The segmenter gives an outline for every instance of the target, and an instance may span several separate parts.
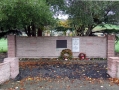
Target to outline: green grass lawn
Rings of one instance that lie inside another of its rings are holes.
[[[0,53],[5,52],[7,52],[8,49],[7,44],[7,39],[2,38],[1,40],[0,38]]]

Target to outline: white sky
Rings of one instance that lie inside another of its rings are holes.
[[[58,18],[61,19],[66,19],[64,20],[68,19],[68,15],[59,15]]]
[[[64,20],[68,19],[68,15],[60,14],[58,14],[60,15],[56,17],[55,15],[55,18],[59,17],[57,18],[59,19],[66,19]]]

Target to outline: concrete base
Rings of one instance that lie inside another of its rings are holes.
[[[17,57],[13,58],[6,58],[5,57],[4,62],[9,62],[10,64],[10,78],[13,79],[19,74],[19,61]]]
[[[10,79],[10,63],[8,62],[3,62],[5,63],[0,63],[0,84],[5,82],[6,81]]]
[[[119,62],[118,64],[119,60],[119,57],[109,57],[108,60],[108,69],[107,73],[113,78],[119,78]]]

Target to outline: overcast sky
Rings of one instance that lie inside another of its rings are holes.
[[[58,18],[61,19],[66,19],[64,20],[68,19],[68,15],[59,15]]]
[[[68,19],[68,15],[66,14],[60,14],[58,16],[54,16],[55,18],[62,19],[66,19],[64,20]]]

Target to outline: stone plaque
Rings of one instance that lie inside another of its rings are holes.
[[[56,40],[56,48],[67,48],[67,40]]]
[[[79,52],[79,38],[72,38],[72,52]]]

